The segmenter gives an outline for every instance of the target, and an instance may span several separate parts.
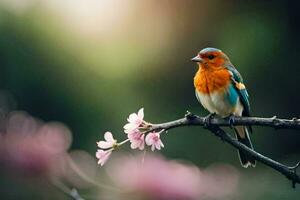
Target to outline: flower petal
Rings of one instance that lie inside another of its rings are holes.
[[[153,145],[155,145],[155,147],[157,150],[161,150],[160,142],[157,142]]]
[[[138,119],[138,115],[135,113],[131,113],[133,114],[130,114],[127,120],[129,123],[135,123]]]
[[[155,149],[155,145],[152,145],[151,148],[152,151],[156,150]]]
[[[100,164],[102,166],[106,163],[110,156],[112,152],[113,151],[109,151],[99,150],[96,152],[96,156],[99,160],[98,159],[98,164]]]
[[[136,149],[138,146],[136,142],[132,142],[130,146],[132,150],[133,149]]]
[[[144,148],[144,142],[142,142],[139,146],[139,150],[143,150]]]
[[[148,133],[145,139],[146,144],[149,146],[153,144],[152,133]]]
[[[112,143],[104,141],[99,141],[97,144],[99,148],[106,149],[111,148],[113,146]]]
[[[137,115],[140,120],[143,121],[144,115],[144,108],[143,108],[139,109],[139,110]]]
[[[125,133],[129,132],[127,131],[132,131],[137,128],[138,128],[138,125],[132,123],[129,123],[125,124],[123,128],[125,129]]]
[[[104,135],[104,139],[108,142],[113,143],[115,141],[111,132],[106,132]]]

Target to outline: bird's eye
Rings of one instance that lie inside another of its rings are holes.
[[[210,55],[207,57],[211,60],[215,58],[215,56],[214,55]]]

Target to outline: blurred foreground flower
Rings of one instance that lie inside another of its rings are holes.
[[[33,174],[38,175],[47,175],[52,174],[58,175],[62,173],[61,169],[68,149],[71,143],[71,134],[68,128],[63,125],[64,124],[54,122],[52,123],[43,123],[37,120],[23,112],[13,112],[8,117],[2,131],[0,134],[0,164],[2,168],[14,173],[21,173],[24,175],[29,175]]]
[[[189,200],[205,198],[223,198],[234,193],[237,189],[238,177],[237,171],[232,167],[228,165],[221,165],[202,170],[192,165],[185,164],[174,161],[169,161],[159,156],[148,154],[145,158],[141,155],[134,158],[130,157],[121,157],[114,160],[109,167],[108,173],[116,185],[124,191],[125,196],[122,196],[123,199],[139,199],[172,200]]]
[[[0,172],[1,178],[0,183],[9,183],[8,186],[14,188],[14,194],[15,199],[25,199],[27,192],[31,197],[33,192],[34,194],[38,193],[42,196],[35,198],[40,199],[51,198],[52,192],[58,189],[70,196],[77,190],[68,187],[85,188],[95,184],[94,179],[96,172],[96,163],[94,158],[84,151],[76,151],[68,152],[72,140],[70,131],[66,126],[61,123],[55,122],[45,123],[31,116],[24,112],[15,111],[5,115],[0,121]],[[64,193],[58,193],[54,192],[53,200],[59,198],[58,194],[62,195]],[[112,144],[112,138],[106,135],[106,141]],[[7,199],[4,194],[3,199]]]

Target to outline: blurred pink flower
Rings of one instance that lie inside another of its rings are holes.
[[[159,150],[164,147],[164,145],[160,139],[160,133],[162,132],[151,132],[149,133],[148,133],[145,139],[146,144],[149,146],[151,146],[151,150],[154,151],[155,149]]]
[[[44,123],[30,116],[24,112],[12,112],[6,120],[4,132],[0,134],[0,166],[12,173],[20,173],[23,175],[58,175],[63,173],[62,168],[67,155],[67,151],[71,143],[71,133],[67,127],[60,123],[54,122],[48,123]]]
[[[124,199],[130,199],[137,196],[141,199],[170,200],[192,200],[204,198],[221,198],[221,199],[236,192],[238,180],[238,175],[236,170],[232,167],[228,165],[221,165],[203,170],[189,164],[185,164],[173,161],[169,161],[159,156],[156,156],[152,154],[146,156],[124,157],[120,157],[112,161],[109,167],[108,173],[116,185],[123,191],[125,195]]]
[[[98,147],[102,149],[108,149],[113,147],[117,144],[117,140],[114,139],[112,133],[110,132],[106,132],[104,135],[104,137],[105,141],[101,141],[97,142]]]
[[[137,148],[141,150],[145,149],[144,148],[145,141],[144,140],[144,134],[143,134],[137,130],[133,131],[129,133],[128,132],[128,136],[127,134],[129,140],[131,144],[131,148],[133,149],[137,149]]]
[[[143,108],[139,109],[139,110],[137,114],[135,113],[130,114],[127,120],[130,123],[127,123],[124,127],[124,132],[126,133],[130,133],[138,128],[144,121],[143,122],[144,114],[144,108]]]
[[[111,150],[105,150],[107,151],[99,149],[98,149],[96,153],[96,157],[100,160],[98,160],[98,164],[100,164],[102,166],[106,163],[110,156],[112,152]]]

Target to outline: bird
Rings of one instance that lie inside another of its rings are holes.
[[[194,84],[197,100],[201,103],[204,108],[210,112],[210,117],[215,114],[223,118],[228,117],[233,120],[233,116],[250,116],[250,109],[249,96],[241,75],[231,62],[228,56],[219,49],[210,47],[201,50],[196,56],[191,59],[191,61],[196,62],[199,68],[194,77]],[[233,127],[237,140],[248,147],[253,149],[249,134],[253,129],[249,126],[236,126]],[[240,150],[238,150],[239,159],[242,166],[246,168],[250,166],[255,167],[256,163],[254,158]]]

